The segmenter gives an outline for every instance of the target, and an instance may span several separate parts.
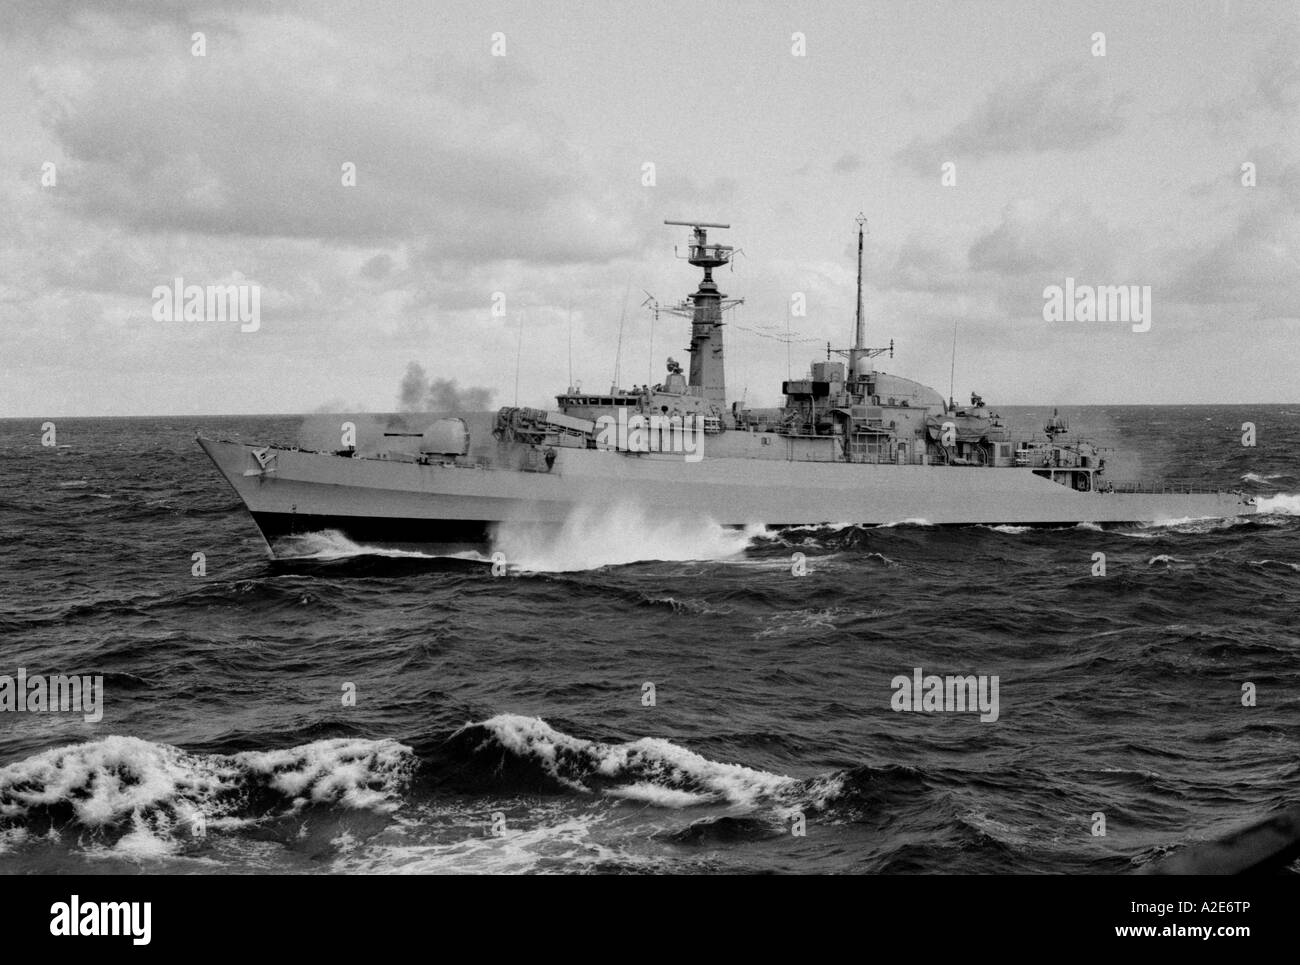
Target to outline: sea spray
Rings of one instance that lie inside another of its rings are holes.
[[[725,528],[707,519],[658,514],[637,503],[626,502],[604,506],[576,507],[559,527],[507,522],[497,525],[492,550],[502,553],[510,566],[530,571],[553,572],[578,571],[645,561],[682,561],[721,560],[738,556],[751,544],[752,532]]]
[[[1282,493],[1272,496],[1258,497],[1257,508],[1259,513],[1266,514],[1300,516],[1300,494],[1288,493]]]

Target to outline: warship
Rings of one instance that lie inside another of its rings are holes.
[[[665,310],[690,321],[689,368],[669,358],[663,383],[593,392],[571,384],[551,408],[505,407],[494,413],[465,413],[430,419],[420,432],[394,432],[329,451],[201,438],[197,440],[247,508],[273,554],[283,538],[333,531],[362,546],[490,549],[504,525],[559,529],[577,513],[617,513],[632,505],[657,518],[730,527],[771,527],[917,524],[1063,526],[1084,523],[1145,523],[1254,514],[1255,500],[1240,491],[1204,491],[1108,481],[1101,447],[1072,436],[1066,420],[1054,414],[1037,437],[1019,439],[977,393],[963,406],[925,385],[877,367],[894,346],[871,348],[864,341],[862,266],[864,218],[857,218],[857,306],[853,344],[812,362],[808,375],[783,382],[784,406],[756,409],[728,399],[723,335],[727,310],[742,302],[720,292],[713,272],[731,263],[735,249],[708,236],[731,225],[701,221],[665,221],[691,230],[683,258],[704,273],[694,294]]]

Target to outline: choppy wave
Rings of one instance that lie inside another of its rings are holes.
[[[1294,767],[1286,701],[1266,700],[1245,716],[1234,698],[1205,704],[1205,680],[1226,675],[1283,694],[1295,683],[1295,641],[1285,632],[1300,600],[1296,466],[1230,447],[1205,447],[1199,408],[1171,435],[1142,439],[1149,410],[1128,410],[1120,451],[1137,451],[1143,472],[1211,489],[1252,469],[1263,480],[1235,482],[1259,498],[1261,512],[1228,522],[1033,528],[803,525],[756,535],[737,557],[714,530],[665,537],[693,551],[666,552],[638,528],[634,540],[594,525],[577,542],[560,561],[584,572],[505,580],[482,579],[485,554],[452,561],[318,536],[297,544],[306,562],[264,560],[258,529],[189,436],[147,421],[91,424],[74,457],[2,466],[0,566],[16,588],[0,626],[12,643],[11,666],[104,674],[111,700],[103,730],[146,738],[144,750],[62,752],[82,779],[35,772],[40,750],[89,739],[80,719],[0,714],[0,764],[4,764],[0,872],[58,873],[132,869],[287,873],[343,871],[729,871],[1071,873],[1120,871],[1217,826],[1274,808]],[[934,672],[1000,671],[1015,702],[992,728],[973,717],[891,714],[884,680],[919,663]],[[360,779],[310,771],[301,756],[320,739],[388,737],[415,748],[399,757],[411,775],[386,789],[383,768],[359,763]],[[1127,800],[1125,839],[1099,854],[1069,798],[1083,794],[1103,809]],[[503,712],[529,715],[515,730],[554,729],[555,762],[536,735],[513,751],[485,723]],[[291,437],[275,420],[227,420],[247,438]],[[284,753],[302,789],[273,786],[265,756]],[[340,713],[335,683],[361,674],[360,702]],[[1300,446],[1300,421],[1278,420],[1278,453]],[[659,708],[638,708],[636,683],[657,680]],[[327,774],[361,796],[381,794],[375,806],[350,807]],[[701,559],[592,570],[593,566],[692,555]],[[807,815],[808,838],[791,839],[790,810]],[[1110,576],[1090,577],[1089,556],[1105,550]],[[207,577],[191,576],[192,551],[207,553]],[[792,579],[793,552],[805,554],[808,577]],[[194,840],[193,811],[207,817],[207,838]]]
[[[275,554],[278,560],[334,560],[360,556],[379,556],[393,558],[440,558],[436,555],[413,551],[379,547],[356,543],[337,530],[325,530],[316,532],[284,537],[276,541]],[[462,554],[469,557],[475,554]]]
[[[498,836],[467,825],[460,827],[450,840],[392,843],[380,840],[363,849],[344,849],[333,863],[333,870],[353,874],[514,874],[606,868],[652,870],[655,862],[594,839],[600,817],[591,814],[564,816],[546,814],[528,827],[507,827]]]
[[[867,766],[800,779],[740,764],[716,761],[663,738],[645,737],[628,742],[608,743],[572,736],[535,717],[502,713],[485,721],[466,724],[447,740],[461,765],[477,765],[484,779],[500,790],[535,789],[539,778],[556,792],[630,801],[670,810],[719,805],[743,813],[761,810],[781,818],[797,808],[823,809],[834,804],[858,804],[900,783],[914,788],[919,776],[905,768],[878,769]]]
[[[1189,561],[1167,554],[1160,554],[1153,557],[1148,560],[1148,566],[1152,566],[1163,565],[1167,567],[1176,564],[1187,564]]]
[[[311,804],[386,812],[395,810],[414,761],[410,748],[391,740],[329,739],[280,750],[219,755],[192,754],[173,746],[126,736],[112,736],[91,742],[56,748],[0,768],[0,827],[23,836],[34,829],[47,833],[91,834],[87,844],[141,857],[174,853],[202,831],[233,829],[298,812]]]
[[[1248,561],[1248,565],[1264,567],[1279,567],[1288,568],[1294,571],[1300,572],[1300,563],[1290,562],[1271,559],[1265,559],[1261,560],[1252,560]]]
[[[1182,535],[1198,535],[1258,525],[1261,521],[1257,513],[1249,516],[1212,517],[1184,517],[1138,523],[1139,532],[1125,531],[1121,535],[1132,536],[1144,530],[1147,534],[1165,532]]]
[[[641,603],[646,606],[663,606],[669,608],[675,614],[695,616],[716,615],[729,615],[734,613],[735,608],[731,606],[717,606],[703,600],[670,596],[652,596],[645,594],[641,594]]]
[[[715,762],[661,738],[642,738],[633,742],[608,744],[567,735],[537,718],[506,714],[464,726],[452,739],[469,743],[479,755],[502,751],[547,776],[558,786],[582,793],[597,793],[672,808],[714,803],[751,807],[762,799],[772,799],[800,786],[795,779],[739,765]]]

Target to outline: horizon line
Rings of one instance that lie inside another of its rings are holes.
[[[134,419],[179,419],[192,418],[199,419],[253,417],[298,417],[344,415],[372,415],[376,416],[445,414],[452,413],[495,413],[503,406],[486,409],[437,410],[406,410],[344,409],[323,411],[180,413],[121,413],[0,416],[0,422],[65,419],[127,418]],[[1053,402],[1037,403],[1004,403],[996,406],[988,405],[990,409],[1044,408],[1051,407],[1086,408],[1125,407],[1223,407],[1300,405],[1298,401],[1204,402],[1123,402],[1089,403]]]

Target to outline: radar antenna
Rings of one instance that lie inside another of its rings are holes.
[[[691,358],[688,385],[712,404],[715,411],[723,415],[727,408],[722,327],[724,312],[742,303],[744,299],[727,299],[713,279],[713,270],[728,264],[736,251],[732,246],[708,242],[707,229],[728,229],[730,224],[695,220],[665,220],[664,224],[691,228],[692,232],[685,258],[690,264],[703,270],[703,277],[696,291],[685,300],[671,307],[663,307],[652,301],[655,309],[690,319],[692,323],[690,351]]]

